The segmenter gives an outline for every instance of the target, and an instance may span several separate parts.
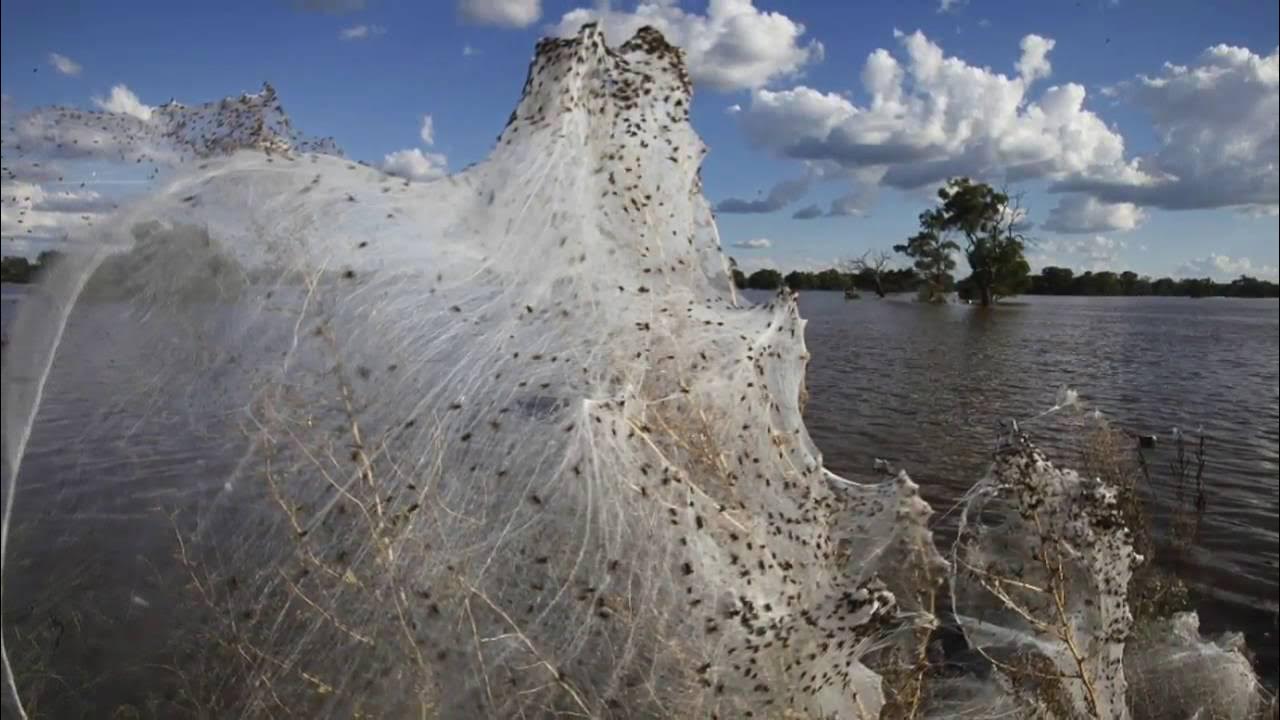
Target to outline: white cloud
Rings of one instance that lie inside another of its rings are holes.
[[[772,242],[766,238],[755,238],[732,243],[732,247],[746,249],[766,249],[772,247]]]
[[[430,146],[434,144],[434,128],[433,119],[430,114],[425,114],[422,123],[420,130],[420,136],[425,145]]]
[[[49,54],[49,62],[60,74],[71,76],[79,76],[83,69],[81,65],[67,56],[55,52]]]
[[[844,216],[863,217],[868,214],[876,199],[877,195],[874,185],[854,182],[849,191],[833,200],[826,215],[834,217]]]
[[[1090,196],[1081,194],[1074,194],[1061,197],[1057,205],[1050,212],[1048,219],[1042,227],[1049,232],[1086,234],[1133,230],[1146,220],[1146,212],[1132,203],[1107,203]]]
[[[836,93],[826,93],[804,86],[778,91],[754,90],[749,107],[738,116],[750,140],[788,157],[832,165],[857,174],[859,182],[911,189],[938,185],[950,177],[965,175],[992,180],[1061,179],[1078,177],[1130,179],[1141,174],[1124,160],[1124,139],[1084,106],[1085,87],[1072,83],[1049,87],[1036,98],[1027,93],[1031,84],[1049,71],[1048,53],[1054,41],[1031,35],[1023,39],[1018,75],[1012,77],[944,55],[942,48],[920,33],[895,33],[905,57],[901,59],[883,48],[869,54],[860,77],[869,101],[862,106]]]
[[[445,155],[434,153],[423,153],[421,149],[414,148],[394,152],[385,156],[381,168],[388,174],[410,180],[421,181],[436,179],[447,174],[447,159]]]
[[[1073,238],[1041,243],[1035,247],[1043,254],[1062,254],[1074,256],[1088,269],[1097,271],[1104,270],[1116,270],[1120,263],[1119,253],[1127,247],[1126,241],[1099,235],[1086,238]]]
[[[469,44],[464,44],[463,48],[462,53],[464,57],[469,57],[481,54],[481,52],[479,49],[475,48]]]
[[[84,113],[68,114],[57,107],[23,114],[7,123],[2,142],[6,155],[6,166],[16,179],[40,182],[52,180],[63,174],[63,168],[50,164],[55,161],[93,158],[110,161],[126,157],[131,161],[142,156],[163,161],[173,159],[172,147],[166,142],[151,121],[126,113]],[[128,105],[97,99],[100,107],[109,104],[113,107]],[[151,117],[144,106],[138,110],[144,116]],[[15,160],[9,161],[10,151]]]
[[[136,94],[122,83],[113,87],[109,97],[105,99],[94,97],[93,101],[95,105],[106,112],[129,115],[144,121],[149,120],[154,108],[141,102]]]
[[[95,191],[70,191],[50,192],[38,184],[20,181],[11,181],[0,185],[0,233],[7,238],[26,238],[47,239],[63,237],[71,231],[90,224],[114,207],[114,203]]]
[[[103,212],[113,208],[114,203],[96,191],[89,190],[81,192],[64,191],[50,192],[45,192],[40,202],[34,204],[34,209],[38,211],[76,213],[97,212]]]
[[[1046,78],[1051,74],[1051,64],[1048,59],[1048,54],[1056,46],[1056,41],[1033,34],[1029,34],[1022,39],[1020,45],[1022,54],[1016,65],[1019,75],[1028,85],[1037,79]]]
[[[1055,255],[1049,253],[1039,252],[1033,252],[1026,255],[1026,258],[1033,272],[1039,272],[1042,268],[1052,266],[1061,266],[1060,262]]]
[[[575,35],[584,23],[598,22],[611,43],[619,43],[629,38],[642,26],[651,25],[660,31],[669,42],[683,48],[690,73],[696,83],[721,90],[762,87],[772,81],[797,74],[810,63],[820,61],[823,55],[822,44],[816,41],[803,42],[805,27],[780,13],[757,10],[751,0],[711,0],[705,15],[685,11],[669,0],[644,0],[631,12],[613,10],[606,4],[593,9],[579,8],[566,13],[552,30],[559,36]]]
[[[480,24],[522,28],[531,25],[541,17],[541,0],[458,0],[458,14],[465,20],[473,23]]]
[[[939,0],[938,3],[937,13],[944,14],[956,11],[967,4],[968,0]]]
[[[1142,76],[1111,88],[1116,97],[1144,109],[1152,119],[1159,144],[1158,150],[1136,159],[1146,181],[1135,182],[1124,178],[1078,178],[1059,183],[1055,189],[1088,192],[1108,202],[1127,202],[1169,209],[1236,207],[1265,212],[1280,205],[1280,119],[1280,49],[1263,56],[1244,48],[1219,45],[1207,49],[1192,67],[1166,63],[1158,76]]]
[[[1232,280],[1242,275],[1246,275],[1266,280],[1277,281],[1280,277],[1280,271],[1274,266],[1256,265],[1247,257],[1233,258],[1229,256],[1212,253],[1204,257],[1190,260],[1180,265],[1175,272],[1178,276],[1195,278],[1208,277],[1221,281]]]
[[[774,186],[764,198],[755,200],[747,200],[735,198],[729,198],[717,204],[715,210],[719,213],[740,213],[744,214],[767,213],[776,211],[804,196],[811,184],[810,178],[806,176],[801,178],[781,181]]]
[[[374,25],[361,24],[342,29],[339,34],[340,38],[344,40],[362,40],[385,34],[386,28],[379,25]]]

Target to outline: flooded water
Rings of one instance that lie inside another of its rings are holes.
[[[983,473],[1002,421],[1027,419],[1052,406],[1059,386],[1076,388],[1085,407],[1100,410],[1116,425],[1140,434],[1161,436],[1150,456],[1156,485],[1145,492],[1157,533],[1175,504],[1175,489],[1166,486],[1172,427],[1206,435],[1207,504],[1198,543],[1176,570],[1198,596],[1204,629],[1241,629],[1259,654],[1260,669],[1275,685],[1277,601],[1280,591],[1280,305],[1274,300],[1135,298],[1031,297],[989,312],[966,306],[930,307],[904,299],[846,301],[840,293],[810,292],[799,297],[809,351],[807,426],[833,471],[864,476],[879,457],[909,472],[941,515]],[[1037,442],[1069,460],[1071,442],[1057,422],[1025,425]],[[754,300],[767,299],[768,293],[748,292]],[[940,518],[940,532],[945,537],[947,518]]]
[[[1176,569],[1197,595],[1205,629],[1244,631],[1269,685],[1277,684],[1276,624],[1280,558],[1280,307],[1275,301],[1150,298],[1032,298],[987,312],[964,306],[931,307],[903,299],[847,301],[838,293],[812,292],[800,298],[809,351],[807,424],[830,469],[854,477],[869,477],[876,457],[908,470],[939,513],[939,536],[945,540],[952,517],[944,512],[982,475],[1003,421],[1028,419],[1052,405],[1059,386],[1075,388],[1086,408],[1100,410],[1121,428],[1161,437],[1150,458],[1167,465],[1169,433],[1174,426],[1207,436],[1207,506],[1198,544]],[[81,365],[100,381],[110,373],[86,347],[69,351],[54,368],[57,390],[46,398],[22,471],[12,562],[6,564],[6,623],[45,623],[30,614],[38,607],[58,629],[69,622],[44,603],[71,603],[77,593],[110,593],[94,606],[124,608],[138,620],[103,624],[110,632],[99,642],[61,647],[84,662],[110,666],[113,652],[163,636],[169,607],[156,546],[171,554],[172,527],[138,523],[167,499],[122,493],[84,509],[86,494],[65,489],[139,473],[189,479],[192,493],[218,485],[239,453],[222,438],[189,437],[158,413],[174,390],[158,387],[141,390],[133,407],[87,408],[74,380]],[[139,427],[129,442],[95,447],[88,424],[95,412],[137,414]],[[1024,425],[1038,443],[1065,456],[1072,444],[1062,424],[1051,420]],[[1144,489],[1158,528],[1174,506],[1174,490],[1159,483],[1168,473],[1156,473],[1156,486]],[[84,559],[55,578],[49,575],[41,555],[71,552]],[[4,310],[6,325],[18,296],[6,288]],[[748,293],[749,298],[766,301],[768,293]],[[70,604],[64,615],[81,622]]]

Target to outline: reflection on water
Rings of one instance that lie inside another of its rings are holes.
[[[1059,386],[1077,388],[1083,402],[1134,432],[1166,436],[1173,425],[1209,435],[1208,513],[1198,547],[1181,573],[1201,596],[1205,628],[1245,630],[1269,682],[1275,685],[1280,495],[1280,306],[1274,301],[1149,298],[1034,298],[988,312],[965,306],[930,307],[902,299],[845,301],[840,294],[814,292],[800,297],[809,351],[807,423],[830,468],[849,476],[866,476],[876,457],[908,470],[940,513],[940,538],[948,535],[946,510],[983,473],[1001,421],[1026,419],[1051,405]],[[57,391],[47,396],[23,466],[12,562],[6,564],[6,621],[33,624],[45,622],[23,614],[43,603],[69,602],[77,593],[102,593],[101,607],[131,608],[137,617],[103,623],[114,632],[60,647],[68,663],[111,664],[113,652],[137,652],[137,642],[158,642],[177,609],[174,580],[156,569],[172,549],[173,527],[154,521],[154,508],[177,504],[177,498],[153,497],[132,478],[169,478],[160,485],[201,493],[218,489],[242,455],[236,434],[197,437],[166,420],[166,407],[175,402],[219,406],[229,414],[244,398],[192,396],[196,388],[139,387],[112,394],[120,400],[107,408],[84,400],[102,396],[77,378],[111,378],[111,369],[93,353],[91,333],[77,333],[90,342],[63,355],[54,367]],[[1071,433],[1052,417],[1027,428],[1048,449],[1066,453]],[[95,442],[95,425],[116,427],[121,415],[138,419],[130,441]],[[1159,486],[1148,490],[1156,516],[1169,511],[1172,490]],[[11,291],[5,290],[5,322],[13,311]],[[147,363],[148,349],[138,346],[137,363]],[[58,575],[43,561],[58,556]],[[96,484],[104,493],[82,492]]]

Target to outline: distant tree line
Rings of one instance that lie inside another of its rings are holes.
[[[0,259],[0,282],[21,284],[33,282],[38,276],[41,270],[49,268],[60,256],[59,252],[51,250],[47,250],[40,253],[34,262],[24,256],[7,256]]]
[[[740,288],[775,290],[785,286],[795,290],[818,290],[841,291],[852,289],[874,293],[877,288],[877,272],[869,268],[855,272],[834,268],[816,272],[794,270],[784,275],[777,270],[767,269],[758,270],[748,275],[737,269],[733,271],[735,285]],[[915,292],[924,279],[912,268],[885,270],[879,274],[879,285],[885,293]],[[950,284],[954,284],[948,276]]]
[[[1249,298],[1280,297],[1280,284],[1243,275],[1227,283],[1216,282],[1209,278],[1174,279],[1167,277],[1155,279],[1129,271],[1118,273],[1107,271],[1094,272],[1088,271],[1076,276],[1070,268],[1048,266],[1032,277],[1028,293],[1047,295],[1126,296],[1244,297]]]
[[[1174,279],[1166,277],[1155,279],[1132,272],[1090,271],[1077,275],[1069,268],[1050,266],[1031,276],[1027,294],[1040,295],[1224,297],[1259,298],[1280,297],[1280,284],[1243,275],[1229,282],[1216,282],[1208,278]],[[843,291],[850,289],[871,292],[875,291],[875,276],[871,270],[853,273],[832,268],[817,272],[792,271],[784,275],[776,269],[761,269],[748,275],[736,269],[732,272],[737,288],[775,290],[785,286],[795,290]],[[915,292],[928,281],[912,268],[886,270],[880,276],[885,293]],[[957,282],[949,274],[940,279],[944,292],[956,291],[965,296],[968,277]]]

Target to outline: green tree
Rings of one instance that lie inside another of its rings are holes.
[[[1139,279],[1137,273],[1130,271],[1123,271],[1120,275],[1120,281],[1123,294],[1127,296],[1137,294],[1136,291]]]
[[[949,284],[950,272],[956,265],[951,253],[959,248],[958,244],[944,237],[938,228],[934,227],[933,211],[927,211],[920,215],[922,230],[903,244],[894,245],[894,250],[913,258],[913,267],[921,273],[928,286],[929,299],[935,301],[941,298]]]
[[[1074,277],[1072,269],[1053,266],[1046,266],[1041,271],[1041,275],[1044,292],[1052,294],[1068,294],[1072,292]]]
[[[41,269],[49,269],[61,259],[62,253],[56,250],[44,250],[37,255],[37,263]]]
[[[812,273],[805,272],[796,270],[789,273],[783,278],[783,284],[794,290],[808,290],[815,288],[815,279]]]
[[[779,271],[772,269],[762,269],[754,272],[746,278],[746,287],[753,289],[775,290],[783,286],[783,277]]]
[[[920,214],[921,232],[907,244],[923,236],[939,247],[949,245],[954,249],[958,244],[945,240],[956,233],[965,239],[964,251],[972,272],[967,283],[983,306],[989,306],[999,298],[1015,295],[1030,287],[1030,267],[1024,256],[1025,238],[1018,228],[1022,213],[1018,200],[983,183],[975,183],[964,177],[951,181],[937,192],[942,205]]]
[[[21,256],[5,257],[0,262],[0,281],[14,283],[29,283],[32,279],[34,268],[28,258]]]
[[[827,290],[834,290],[841,291],[847,288],[851,283],[850,279],[847,274],[841,272],[837,269],[833,268],[829,268],[816,274],[814,281],[814,287],[818,289]]]

